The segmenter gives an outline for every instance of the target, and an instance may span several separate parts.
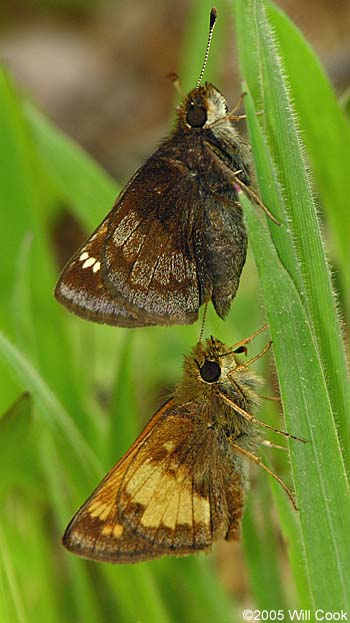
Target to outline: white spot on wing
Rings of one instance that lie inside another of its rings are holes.
[[[96,258],[92,257],[88,257],[90,258],[86,259],[82,266],[83,269],[88,268],[89,268],[95,264],[96,260]]]
[[[101,266],[101,263],[98,261],[97,260],[93,266],[93,272],[95,273],[99,271]]]
[[[89,256],[88,251],[87,253],[86,251],[82,253],[79,258],[80,261],[85,261]]]

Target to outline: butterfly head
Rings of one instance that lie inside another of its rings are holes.
[[[214,123],[221,119],[225,121],[227,117],[228,111],[227,103],[223,95],[211,84],[207,82],[203,86],[195,87],[187,96],[184,101],[178,109],[179,125],[188,130],[195,130],[208,129]]]
[[[246,347],[241,345],[237,347],[228,347],[216,338],[211,337],[204,344],[200,342],[194,348],[192,352],[185,360],[184,380],[186,391],[191,387],[193,398],[195,393],[199,396],[206,396],[211,399],[215,395],[223,394],[234,401],[244,402],[245,406],[252,406],[259,403],[257,392],[263,382],[249,367],[250,361],[245,362],[240,355],[247,352]]]

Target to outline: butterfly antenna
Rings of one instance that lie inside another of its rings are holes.
[[[202,341],[205,325],[207,313],[208,305],[208,303],[206,303],[204,309],[203,317],[202,322],[200,334],[199,338],[199,342],[201,342]]]
[[[228,352],[222,354],[221,357],[225,357],[230,354],[240,352],[244,352],[247,356],[247,348],[244,347],[248,344],[258,335],[262,332],[269,328],[267,324],[266,324],[260,328],[247,338],[241,340],[233,345]],[[253,360],[255,360],[261,357],[271,346],[272,342],[270,342],[268,346]],[[247,364],[249,365],[254,361],[252,360]],[[247,367],[246,363],[243,367]]]
[[[238,365],[235,369],[235,373],[238,370],[249,367],[250,366],[256,361],[262,357],[263,357],[265,353],[269,350],[272,344],[272,341],[269,341],[266,345],[261,351],[260,353],[259,353],[248,361],[239,366]]]
[[[234,344],[231,348],[232,351],[235,351],[238,347],[247,345],[248,344],[252,342],[255,337],[264,331],[268,329],[268,325],[266,324],[265,324],[248,337]]]
[[[207,45],[204,60],[200,74],[200,75],[195,88],[198,88],[200,85],[203,77],[207,62],[209,54],[210,47],[214,29],[217,17],[217,11],[215,7],[211,8],[210,17],[209,31]]]

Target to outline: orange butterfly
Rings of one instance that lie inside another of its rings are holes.
[[[264,354],[270,344],[258,355],[244,364],[236,356],[256,334],[229,348],[215,338],[209,338],[204,346],[200,341],[185,359],[183,379],[176,389],[174,395],[153,417],[129,450],[107,475],[70,522],[63,537],[63,546],[80,556],[104,562],[128,563],[157,558],[166,555],[184,555],[207,549],[219,538],[237,541],[248,487],[246,461],[250,459],[261,465],[281,483],[294,504],[292,496],[284,483],[252,454],[261,442],[255,424],[271,428],[253,417],[250,412],[260,403],[257,391],[262,382],[249,368],[252,362]]]

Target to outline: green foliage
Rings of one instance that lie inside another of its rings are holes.
[[[288,31],[296,57],[305,58],[309,67],[317,64],[310,56],[310,51],[300,36],[296,36],[290,23],[270,6],[270,14],[275,18],[275,32],[260,0],[235,4],[242,64],[249,91],[246,102],[249,129],[262,197],[281,223],[281,228],[270,222],[268,229],[246,198],[242,198],[268,316],[285,415],[289,430],[309,441],[307,447],[291,444],[290,453],[295,486],[300,506],[300,519],[307,574],[313,606],[326,608],[349,607],[350,574],[346,574],[350,515],[349,480],[345,465],[349,466],[349,444],[350,402],[348,373],[335,296],[333,292],[297,121],[292,105],[284,72],[284,55],[290,53],[290,46],[282,45]],[[334,108],[335,126],[346,123],[322,74],[320,80],[326,115]],[[320,137],[312,124],[303,126],[313,160],[320,157]],[[296,97],[306,86],[294,77],[298,71],[289,60],[289,73]],[[332,209],[342,211],[344,196],[334,193]],[[345,148],[344,137],[340,132],[337,153],[341,161]],[[339,182],[345,188],[346,170],[340,161]],[[310,80],[312,93],[320,73],[319,66]],[[264,112],[259,124],[256,113],[261,106]],[[325,185],[319,188],[322,200]]]
[[[109,566],[83,561],[64,551],[59,542],[66,523],[108,468],[116,461],[180,375],[182,358],[198,339],[199,326],[131,330],[92,325],[70,315],[55,302],[52,293],[58,272],[52,235],[55,220],[64,204],[89,233],[112,206],[118,187],[84,152],[58,131],[34,106],[19,96],[5,71],[0,74],[0,187],[2,211],[0,280],[2,291],[0,311],[0,444],[2,514],[0,528],[0,620],[5,622],[130,621],[228,621],[241,614],[219,578],[213,557],[200,556],[183,559],[167,559],[131,566]],[[249,130],[261,194],[267,206],[282,223],[279,228],[242,197],[257,272],[250,255],[229,317],[224,324],[209,310],[206,330],[229,344],[251,333],[264,322],[263,302],[269,322],[287,429],[307,439],[308,443],[290,442],[291,467],[300,513],[294,513],[279,486],[257,470],[244,523],[244,543],[252,603],[261,608],[318,606],[335,610],[349,605],[350,577],[347,559],[349,548],[349,387],[339,319],[349,311],[339,307],[348,297],[349,216],[345,208],[346,156],[349,145],[347,123],[314,53],[282,12],[257,0],[235,0],[235,20],[240,62],[248,93],[246,100]],[[210,2],[200,4],[201,21],[190,19],[184,50],[186,88],[194,84],[201,66]],[[335,300],[315,206],[314,195],[335,249],[330,261],[339,273],[339,304]],[[268,450],[275,471],[288,481],[289,466],[283,456]],[[269,402],[258,416],[283,429],[275,410]],[[279,527],[288,543],[289,575],[284,579],[285,561],[280,552]],[[214,58],[206,76],[210,81],[221,51],[214,39]],[[257,353],[267,338],[260,334],[251,348]],[[268,378],[267,356],[255,366]],[[227,10],[218,4],[219,20]],[[314,184],[306,172],[310,167]]]

